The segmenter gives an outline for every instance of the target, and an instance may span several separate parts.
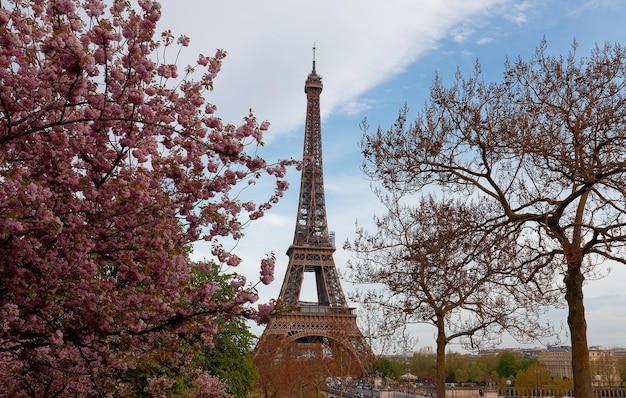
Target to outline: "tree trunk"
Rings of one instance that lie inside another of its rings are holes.
[[[444,327],[443,320],[437,319],[438,327],[438,332],[436,342],[437,342],[436,363],[436,383],[437,397],[445,398],[445,383],[447,374],[446,369],[446,364],[445,351],[447,344],[447,340],[445,335],[445,331]]]
[[[576,264],[568,263],[568,272],[564,279],[566,290],[565,296],[568,306],[568,325],[570,330],[572,351],[572,362],[574,389],[574,397],[592,397],[591,375],[589,357],[589,352],[587,340],[587,328],[583,300],[583,285],[584,277],[581,271],[581,260]]]

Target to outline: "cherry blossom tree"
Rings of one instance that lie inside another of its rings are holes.
[[[179,393],[185,384],[168,376],[175,373],[201,396],[209,396],[219,383],[207,370],[190,368],[194,351],[211,347],[218,319],[238,316],[261,320],[272,310],[272,304],[251,305],[258,299],[253,284],[230,270],[242,260],[223,246],[223,239],[240,239],[247,223],[259,218],[281,197],[288,184],[283,179],[289,160],[269,164],[255,152],[268,125],[247,114],[240,126],[224,123],[215,113],[217,108],[205,100],[226,54],[218,50],[214,56],[198,55],[197,64],[182,69],[164,61],[168,49],[188,46],[189,37],[175,38],[170,31],[157,35],[160,5],[152,0],[138,0],[136,8],[123,0],[3,0],[0,4],[0,372],[2,396],[132,396]],[[264,177],[275,181],[275,191],[254,202],[240,199],[239,191]],[[231,274],[232,297],[215,294],[219,285],[202,276],[217,270]],[[201,240],[213,243],[213,258],[200,262],[190,261],[190,245]],[[260,282],[269,283],[273,278],[273,257],[271,253],[260,265]],[[148,387],[139,392],[133,382],[139,368]]]

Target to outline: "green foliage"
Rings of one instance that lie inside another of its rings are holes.
[[[220,329],[213,337],[214,347],[210,349],[202,349],[197,352],[194,360],[201,368],[206,369],[226,383],[228,387],[228,392],[237,398],[246,398],[259,378],[259,373],[253,362],[253,344],[255,337],[250,331],[244,319],[239,316],[228,319],[219,318],[214,320]],[[235,293],[232,287],[229,283],[230,279],[227,275],[219,274],[216,266],[212,272],[205,274],[199,274],[196,283],[208,283],[209,281],[218,287],[215,296],[224,301],[230,300],[234,297]]]
[[[514,380],[518,371],[540,366],[537,358],[521,359],[517,353],[505,351],[497,355],[490,354],[478,355],[469,355],[457,353],[449,353],[447,364],[447,382],[453,382],[462,383],[469,382],[483,385],[487,382],[496,381],[500,378]],[[419,381],[428,384],[434,382],[436,371],[436,355],[430,355],[416,354],[407,362],[401,362],[389,359],[384,359],[386,368],[399,370],[386,373],[391,377],[398,376],[407,370],[418,377]]]
[[[446,367],[447,369],[446,382],[451,383],[458,382],[456,374],[457,370],[462,370],[466,372],[469,366],[469,357],[465,355],[457,353],[451,352],[446,355]]]
[[[252,353],[252,344],[254,337],[250,332],[245,322],[240,318],[234,318],[225,322],[221,326],[221,331],[214,336],[215,345],[213,349],[199,351],[196,356],[196,360],[201,366],[220,378],[228,385],[228,392],[237,398],[246,398],[259,378],[259,373],[253,362]]]
[[[375,370],[381,377],[386,378],[392,376],[394,373],[394,362],[393,364],[391,360],[384,358],[378,359],[374,367]]]
[[[498,376],[508,378],[515,377],[518,371],[518,367],[516,363],[517,361],[516,356],[510,352],[506,351],[500,354],[497,370]]]
[[[434,380],[434,376],[436,372],[436,361],[434,355],[428,355],[418,354],[413,356],[409,364],[409,368],[411,373],[417,376],[419,381],[422,382],[428,383],[432,380]]]
[[[454,373],[455,378],[455,382],[460,383],[464,383],[468,381],[469,381],[469,373],[467,370],[463,369],[456,369]]]
[[[520,362],[519,369],[524,370],[528,370],[528,369],[539,365],[539,361],[538,358],[529,358],[525,359],[522,359]]]
[[[253,344],[255,337],[250,331],[244,319],[240,317],[234,317],[227,319],[220,317],[214,317],[213,321],[219,331],[213,335],[213,348],[205,348],[198,335],[189,335],[186,342],[185,352],[195,352],[193,362],[194,368],[207,370],[213,375],[221,379],[227,386],[228,392],[236,398],[246,398],[259,377],[257,368],[253,365],[252,354]],[[173,380],[173,385],[167,392],[173,396],[185,396],[193,393],[197,386],[193,382],[195,375],[180,370],[181,359],[172,354],[171,347],[162,347],[161,350],[154,350],[151,358],[141,362],[134,368],[128,370],[123,378],[131,389],[134,397],[147,398],[153,396],[148,390],[148,379],[165,376]],[[191,282],[193,285],[212,284],[217,287],[215,295],[216,302],[226,302],[235,297],[235,291],[229,283],[230,279],[229,275],[223,274],[216,267],[210,272],[195,272],[195,276]]]
[[[495,355],[491,354],[477,355],[453,353],[448,354],[451,360],[447,365],[448,378],[446,382],[465,383],[469,382],[484,386],[488,383],[496,383],[503,394],[506,390],[508,379],[512,388],[516,388],[522,395],[538,390],[544,392],[553,391],[559,396],[570,394],[573,390],[573,381],[568,379],[552,378],[547,368],[539,362],[537,358],[522,359],[520,353],[505,351]],[[430,385],[434,384],[436,359],[435,355],[428,355],[418,354],[406,361],[399,361],[391,359],[384,359],[386,367],[390,369],[399,369],[397,373],[392,373],[389,377],[396,378],[407,370],[418,376],[418,382]],[[622,371],[626,371],[626,358],[620,362]],[[510,372],[516,371],[515,376]]]
[[[487,363],[481,361],[471,365],[468,370],[469,381],[476,383],[481,384],[485,382],[485,375],[490,375],[490,369]]]

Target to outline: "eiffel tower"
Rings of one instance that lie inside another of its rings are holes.
[[[308,75],[304,90],[307,96],[307,105],[301,181],[297,219],[293,243],[287,251],[289,261],[282,287],[277,301],[282,311],[271,319],[259,341],[255,350],[255,356],[264,351],[277,355],[281,347],[290,346],[310,347],[316,344],[339,348],[350,354],[352,366],[351,373],[362,376],[368,373],[372,353],[357,325],[354,309],[348,306],[340,281],[333,257],[336,248],[328,230],[323,181],[321,123],[320,110],[320,96],[323,87],[321,77],[315,71],[315,47],[314,46],[312,72]],[[317,302],[306,302],[299,300],[306,272],[314,274],[317,292]]]

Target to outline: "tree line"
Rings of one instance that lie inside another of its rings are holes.
[[[445,374],[445,383],[449,386],[495,386],[503,395],[507,388],[514,389],[521,395],[528,395],[533,388],[539,387],[554,394],[566,395],[573,390],[573,380],[559,377],[552,377],[546,365],[540,362],[537,356],[532,356],[520,351],[510,351],[504,350],[498,353],[480,354],[464,354],[451,352],[447,354]],[[406,383],[400,377],[408,372],[417,377],[415,382],[419,385],[432,386],[437,382],[437,356],[432,354],[417,354],[410,356],[392,356],[379,359],[376,367],[378,374],[399,383]],[[622,381],[626,381],[626,356],[621,356],[617,361],[616,371]],[[604,387],[625,387],[624,382],[609,385],[605,383]],[[595,364],[593,374],[602,373],[602,369],[597,368],[603,364]],[[604,369],[604,374],[614,369]]]

